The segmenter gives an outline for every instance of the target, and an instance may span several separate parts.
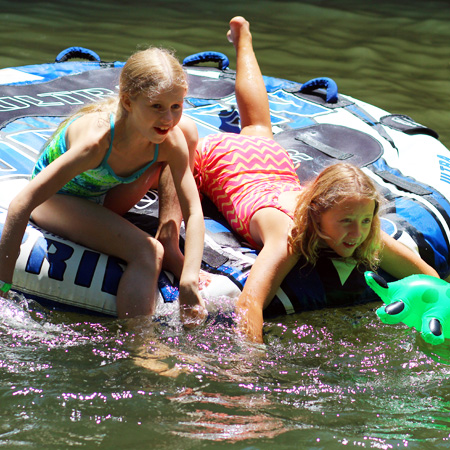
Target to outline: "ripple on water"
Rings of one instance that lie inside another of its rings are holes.
[[[323,440],[332,429],[342,437],[342,430],[347,430],[346,436],[371,433],[374,439],[416,439],[424,435],[441,440],[448,429],[448,383],[449,367],[437,361],[448,357],[448,352],[427,348],[415,332],[403,326],[388,326],[380,323],[374,312],[374,305],[311,312],[272,321],[266,325],[266,346],[248,344],[237,337],[227,319],[212,320],[203,327],[187,332],[175,321],[153,323],[147,320],[131,331],[121,321],[50,312],[20,298],[19,301],[1,300],[0,309],[3,319],[0,329],[2,357],[0,369],[8,379],[0,391],[3,413],[9,417],[4,426],[18,439],[36,441],[44,438],[31,437],[37,427],[45,428],[56,448],[70,427],[72,434],[71,443],[82,443],[87,434],[95,441],[106,443],[104,435],[120,437],[113,430],[118,426],[131,423],[148,433],[175,436],[187,442],[202,440],[228,443],[258,438],[273,440],[292,433],[307,440],[319,435]],[[53,425],[55,416],[62,418],[59,426]],[[27,421],[34,424],[28,431],[23,425]],[[164,433],[158,428],[164,424]]]

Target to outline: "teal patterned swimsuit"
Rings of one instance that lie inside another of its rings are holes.
[[[133,174],[128,177],[121,177],[115,174],[107,162],[112,150],[114,135],[114,116],[110,114],[111,144],[106,154],[101,163],[97,168],[88,170],[75,177],[58,191],[59,194],[63,194],[86,198],[98,203],[103,203],[104,197],[109,190],[118,184],[127,183],[131,183],[141,176],[145,171],[149,167],[157,160],[158,154],[158,144],[155,148],[155,154],[153,160]],[[67,151],[66,138],[66,133],[69,126],[77,117],[65,125],[52,139],[46,147],[37,161],[32,174],[32,179],[53,161],[63,154]]]

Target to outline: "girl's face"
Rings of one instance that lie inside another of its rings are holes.
[[[362,244],[368,236],[370,232],[375,208],[375,200],[352,198],[348,198],[341,201],[325,212],[321,214],[318,224],[322,233],[328,237],[324,242],[341,257],[351,257],[358,246]]]
[[[178,124],[181,118],[183,110],[183,103],[186,90],[181,87],[175,87],[170,90],[164,92],[150,99],[144,95],[140,95],[134,100],[129,99],[125,106],[135,125],[142,134],[152,142],[157,143],[163,142],[170,130]]]

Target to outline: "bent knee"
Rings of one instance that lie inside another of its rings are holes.
[[[128,263],[132,262],[140,264],[142,266],[147,266],[161,270],[162,266],[162,262],[164,257],[164,248],[162,244],[156,239],[150,236],[141,240],[135,248],[131,250]]]
[[[177,221],[170,219],[163,223],[160,227],[157,238],[160,243],[166,248],[173,246],[179,247],[179,225]]]

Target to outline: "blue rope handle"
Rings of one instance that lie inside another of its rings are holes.
[[[319,78],[315,78],[308,81],[301,86],[300,92],[307,93],[311,92],[317,89],[322,88],[326,89],[326,101],[329,103],[337,103],[338,99],[338,88],[336,82],[330,78],[324,77]]]
[[[209,51],[197,53],[186,57],[183,61],[183,65],[190,66],[195,65],[199,63],[210,62],[218,62],[220,70],[225,70],[229,65],[229,61],[228,57],[224,54],[219,52]]]
[[[55,61],[58,63],[67,61],[73,58],[79,58],[86,59],[90,61],[94,61],[101,62],[101,58],[98,54],[91,50],[83,47],[69,47],[62,51],[56,56]]]

